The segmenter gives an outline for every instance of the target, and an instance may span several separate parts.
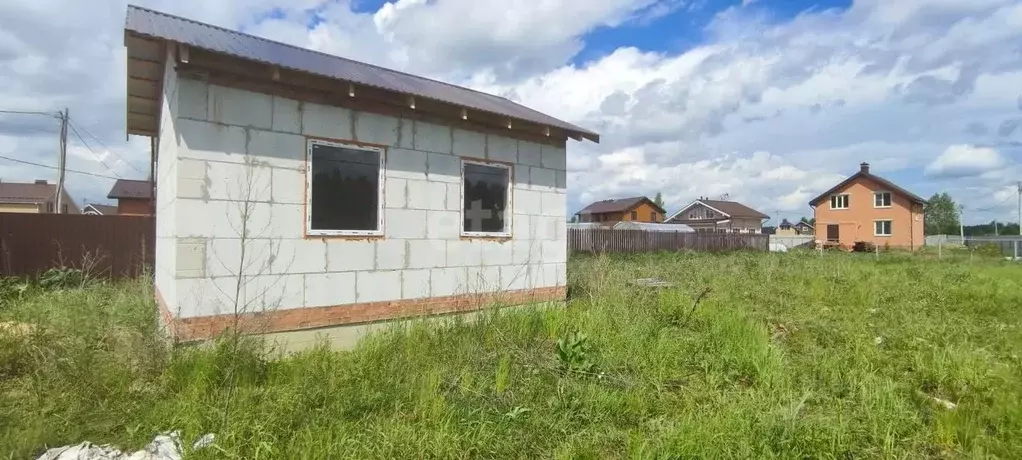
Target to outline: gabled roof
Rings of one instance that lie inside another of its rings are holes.
[[[152,182],[145,180],[140,180],[118,179],[113,186],[107,196],[108,199],[150,199],[152,196]]]
[[[667,213],[663,209],[647,197],[643,196],[635,197],[604,200],[595,202],[587,206],[578,212],[578,214],[596,214],[620,212],[626,212],[636,207],[643,202],[647,203],[658,210],[662,214]]]
[[[0,182],[0,201],[7,202],[36,203],[41,203],[49,201],[55,198],[56,194],[56,184],[50,184],[43,181],[34,183],[18,183]]]
[[[90,210],[97,214],[102,215],[118,215],[118,210],[117,206],[100,204],[91,203],[85,205],[83,209],[83,213],[88,214],[90,213]]]
[[[859,179],[867,179],[875,182],[889,191],[899,194],[906,197],[913,202],[926,205],[927,201],[920,197],[875,174],[869,173],[868,164],[863,164],[859,171],[833,187],[824,192],[809,202],[809,206],[814,206],[818,203],[832,194]]]
[[[694,201],[671,216],[668,220],[673,219],[694,206],[698,204],[708,207],[724,215],[729,218],[756,218],[761,219],[770,218],[766,214],[762,213],[740,203],[732,201],[716,200],[700,199]]]
[[[161,69],[165,54],[160,54],[161,43],[149,39],[159,39],[291,70],[317,75],[350,83],[452,104],[470,111],[474,110],[562,129],[574,136],[599,142],[599,134],[560,120],[501,97],[438,81],[274,41],[140,7],[128,5],[125,28],[129,62],[129,96],[132,84],[140,84],[144,79],[134,79],[133,70],[147,68],[158,61]],[[142,133],[151,134],[155,127],[149,125],[158,114],[139,113],[144,121],[134,124],[129,119],[129,133]],[[134,100],[129,97],[129,114],[138,113],[132,105]],[[160,89],[149,86],[145,90],[150,94]],[[338,89],[343,88],[347,95],[347,85],[339,84]]]

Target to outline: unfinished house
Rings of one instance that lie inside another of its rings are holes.
[[[597,134],[492,95],[272,41],[141,8],[129,6],[125,32],[128,61],[127,130],[131,134],[151,137],[156,167],[156,292],[167,328],[182,340],[205,340],[236,324],[250,332],[291,334],[296,337],[405,317],[475,310],[494,303],[515,304],[564,300],[566,293],[566,140],[600,140]]]

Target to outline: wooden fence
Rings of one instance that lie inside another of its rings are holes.
[[[574,251],[583,252],[632,253],[687,250],[703,252],[714,252],[738,250],[755,250],[764,251],[768,250],[769,236],[762,234],[702,233],[663,232],[640,230],[623,230],[583,228],[579,229],[568,229],[568,252]]]
[[[88,270],[91,275],[116,278],[136,276],[153,267],[155,240],[155,218],[148,216],[99,216],[89,215],[0,213],[0,276],[34,276],[54,267],[69,267]]]

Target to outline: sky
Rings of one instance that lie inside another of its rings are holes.
[[[725,195],[772,216],[772,222],[812,215],[808,201],[858,170],[860,162],[870,162],[872,171],[923,197],[946,191],[965,208],[965,223],[1017,220],[1015,183],[1022,179],[1022,0],[721,0],[331,0],[136,0],[143,6],[265,37],[494,93],[600,133],[602,143],[568,141],[568,209],[573,213],[593,200],[662,193],[670,213],[701,196],[715,198]],[[106,178],[70,172],[66,183],[77,203],[104,202],[115,177],[144,179],[148,171],[148,138],[125,137],[125,50],[123,46],[124,1],[0,0],[0,110],[53,112],[68,107],[73,128],[67,167]],[[0,114],[0,156],[54,167],[57,160],[59,122],[49,115]],[[56,170],[0,158],[0,181],[55,180]]]

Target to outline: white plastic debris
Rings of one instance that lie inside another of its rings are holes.
[[[97,446],[87,441],[73,446],[65,446],[48,450],[36,460],[182,460],[180,437],[180,431],[173,431],[156,436],[144,449],[128,454],[108,445]],[[207,433],[194,442],[193,449],[197,450],[207,447],[213,443],[215,439],[214,433]]]
[[[874,338],[874,343],[879,346],[880,345],[884,343],[884,338],[879,336],[878,336]]]

